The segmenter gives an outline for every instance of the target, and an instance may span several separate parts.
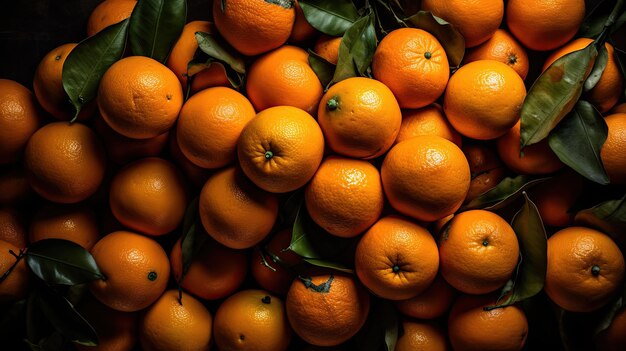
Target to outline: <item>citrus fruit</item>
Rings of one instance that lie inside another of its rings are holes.
[[[538,185],[532,189],[531,198],[538,210],[542,220],[545,225],[560,227],[570,226],[574,221],[575,211],[572,210],[577,200],[582,193],[583,187],[583,178],[574,171],[569,170],[554,177]]]
[[[127,18],[129,18],[138,0],[105,0],[100,3],[92,12],[89,17],[87,24],[87,36],[91,37],[105,28],[109,26],[117,23]]]
[[[496,153],[494,148],[484,144],[465,144],[462,149],[468,161],[471,174],[471,180],[469,190],[466,197],[465,202],[468,202],[487,192],[497,185],[505,177],[507,172],[506,168]]]
[[[402,323],[402,332],[398,339],[394,350],[399,351],[413,351],[418,350],[441,351],[445,351],[449,349],[448,347],[445,333],[440,328],[431,322],[404,320]]]
[[[606,117],[605,121],[608,127],[608,133],[607,138],[601,149],[601,156],[602,162],[612,184],[626,184],[626,153],[623,152],[626,145],[626,113],[618,113]]]
[[[78,306],[77,310],[94,329],[98,336],[98,346],[89,346],[78,344],[74,344],[75,348],[80,351],[131,351],[137,343],[138,315],[133,312],[123,312],[112,309],[101,303],[91,295],[87,295]]]
[[[202,168],[198,166],[186,158],[179,147],[176,135],[177,133],[175,127],[169,134],[169,154],[172,160],[184,174],[194,188],[201,188],[209,177],[215,172],[213,170]]]
[[[26,248],[28,240],[27,234],[26,219],[24,214],[15,207],[0,207],[0,239],[9,243],[19,248]]]
[[[449,309],[452,304],[455,297],[455,291],[445,280],[441,275],[437,275],[432,284],[425,290],[414,297],[404,300],[395,301],[394,304],[400,313],[406,316],[414,318],[429,320],[443,316]]]
[[[28,235],[29,241],[33,243],[40,240],[54,238],[68,240],[80,245],[89,251],[99,239],[100,235],[96,214],[89,207],[73,206],[45,205],[36,211],[31,220]]]
[[[304,15],[303,11],[297,0],[295,0],[294,4],[295,10],[295,19],[294,23],[289,39],[290,42],[295,42],[297,43],[305,41],[313,37],[318,32],[309,23],[306,19]]]
[[[25,297],[27,295],[29,286],[29,270],[24,259],[21,259],[20,261],[7,276],[0,281],[0,303],[4,303],[18,300]],[[4,275],[16,262],[16,258],[14,255],[20,255],[20,250],[17,246],[0,239],[0,275]]]
[[[408,109],[402,110],[402,121],[398,135],[394,143],[396,144],[400,142],[416,136],[427,135],[435,135],[454,142],[457,146],[461,147],[462,141],[460,134],[451,126],[443,112],[442,107],[436,103],[419,109]]]
[[[289,228],[278,232],[272,236],[267,244],[263,249],[255,250],[252,255],[251,268],[251,272],[253,277],[260,287],[271,292],[282,295],[286,294],[295,276],[295,272],[291,269],[302,262],[300,256],[288,249],[291,242],[292,232]]]
[[[335,37],[323,34],[316,40],[313,51],[327,61],[336,65],[338,61],[338,55],[342,37]]]
[[[475,61],[482,60],[495,60],[506,64],[515,70],[522,79],[525,79],[529,70],[529,58],[524,48],[510,33],[503,29],[499,29],[494,32],[492,37],[480,45],[469,50],[463,58],[465,64]]]

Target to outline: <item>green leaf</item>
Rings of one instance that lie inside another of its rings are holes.
[[[388,300],[377,298],[371,298],[370,310],[365,324],[355,337],[356,349],[366,351],[394,350],[398,338],[399,330],[399,316],[392,302]]]
[[[583,225],[592,227],[610,235],[617,239],[623,239],[626,232],[626,194],[621,199],[615,200],[610,200],[599,204],[591,208],[582,210],[577,213],[574,220],[576,225]]]
[[[299,4],[307,21],[315,28],[323,33],[332,36],[342,36],[351,25],[359,19],[359,15],[357,9],[352,1],[348,0],[299,0]]]
[[[527,190],[538,184],[543,182],[549,179],[549,177],[543,178],[535,178],[525,175],[520,175],[514,178],[508,177],[502,180],[500,183],[490,190],[471,201],[462,207],[460,211],[465,211],[475,209],[484,209],[493,210],[500,209],[517,199],[521,195],[523,191]]]
[[[183,229],[183,236],[181,240],[181,244],[182,248],[181,252],[182,256],[182,274],[179,283],[180,285],[188,271],[191,264],[209,237],[203,228],[199,218],[199,199],[197,196],[190,204],[187,209],[184,217],[182,231]]]
[[[121,58],[124,52],[128,27],[128,20],[124,20],[114,25],[108,27],[93,36],[86,39],[81,42],[71,51],[63,65],[62,74],[63,87],[69,98],[76,110],[76,117],[84,105],[96,97],[100,80],[108,68],[114,63]]]
[[[619,67],[625,80],[626,80],[626,52],[623,51],[615,47],[614,48],[614,57],[615,61]],[[626,99],[626,83],[624,86],[624,93],[623,95]]]
[[[26,262],[33,273],[49,284],[73,285],[90,282],[99,279],[105,279],[97,266],[93,256],[85,249],[79,245],[70,241],[59,239],[45,239],[34,243],[30,246],[26,254]]]
[[[303,258],[303,261],[315,266],[332,269],[343,272],[351,274],[355,273],[354,272],[354,270],[349,268],[346,266],[342,264],[333,262],[326,260],[310,258]]]
[[[607,20],[609,16],[609,12],[601,15],[591,17],[583,22],[576,37],[582,37],[591,38],[599,36],[604,28],[604,25]],[[626,12],[623,12],[617,19],[615,25],[611,29],[611,34],[616,32],[626,21]]]
[[[311,67],[324,87],[328,86],[332,80],[333,76],[336,66],[309,49],[308,63]]]
[[[422,29],[434,35],[444,48],[451,67],[459,67],[464,56],[465,50],[465,42],[463,37],[457,29],[451,24],[427,11],[419,11],[419,12],[405,20],[407,24],[417,28]]]
[[[377,45],[372,12],[357,21],[347,30],[342,38],[338,54],[338,61],[336,69],[333,76],[332,82],[336,83],[347,78],[366,75],[368,69],[371,63]]]
[[[588,179],[603,185],[609,184],[609,179],[604,167],[600,156],[600,152],[608,134],[608,128],[601,114],[588,102],[580,100],[569,115],[551,132],[548,138],[548,142],[550,147],[562,162],[569,166]]]
[[[602,307],[600,319],[596,325],[594,332],[594,336],[596,336],[606,329],[611,325],[616,313],[620,311],[623,307],[623,301],[622,297],[616,299],[611,303],[603,308]]]
[[[603,44],[600,48],[592,70],[585,82],[583,86],[583,91],[587,92],[593,89],[596,85],[600,79],[605,69],[608,62],[608,51]]]
[[[131,49],[134,55],[145,56],[152,58],[164,64],[172,48],[180,36],[186,21],[187,4],[185,0],[139,0],[136,5],[130,17],[128,42]]]
[[[188,70],[188,75],[192,76],[202,70],[197,68],[207,68],[216,63],[222,64],[225,70],[227,77],[234,88],[239,89],[242,87],[246,71],[245,67],[245,63],[241,56],[229,45],[222,40],[218,36],[205,32],[198,32],[194,34],[199,47],[198,52],[193,60],[189,63]],[[204,57],[198,53],[204,53]]]
[[[521,111],[521,148],[537,143],[547,137],[549,133],[572,109],[581,95],[584,83],[591,72],[596,57],[598,53],[594,44],[590,43],[586,48],[569,53],[558,59],[546,69],[534,83],[524,101]]]
[[[48,289],[41,289],[36,296],[38,305],[44,316],[59,333],[71,341],[80,344],[88,346],[94,346],[98,345],[98,337],[93,327],[77,312],[72,304],[63,296]]]

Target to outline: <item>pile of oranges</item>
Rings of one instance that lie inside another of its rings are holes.
[[[520,112],[532,82],[525,80],[533,63],[527,52],[546,58],[543,69],[567,53],[586,47],[593,39],[575,37],[585,17],[584,0],[510,1],[422,0],[421,8],[452,24],[463,36],[467,50],[460,68],[451,70],[445,45],[432,32],[412,27],[394,29],[379,39],[367,74],[323,85],[308,60],[313,53],[331,65],[338,64],[343,38],[321,33],[309,23],[297,1],[213,0],[212,20],[187,23],[164,64],[148,57],[128,55],[112,64],[101,78],[96,99],[86,104],[72,123],[75,111],[63,87],[63,64],[77,43],[62,44],[43,57],[34,75],[32,91],[16,82],[0,78],[0,276],[0,308],[7,308],[41,287],[24,258],[31,244],[47,239],[65,239],[89,251],[101,273],[76,302],[76,310],[98,333],[98,346],[74,345],[78,350],[269,350],[359,350],[358,336],[366,332],[381,305],[388,302],[397,319],[395,337],[380,336],[396,350],[521,350],[534,329],[520,303],[496,306],[509,295],[526,249],[511,223],[511,210],[468,209],[467,204],[516,175],[551,177],[527,191],[548,232],[543,292],[554,308],[574,313],[595,312],[612,304],[624,289],[624,241],[575,221],[577,206],[590,182],[562,163],[545,140],[520,150]],[[607,43],[608,60],[598,83],[584,95],[605,118],[609,133],[600,154],[613,193],[623,194],[626,183],[626,109],[623,78],[612,46]],[[209,33],[226,41],[246,62],[245,86],[234,90],[222,64],[216,63],[190,77],[187,66],[198,50],[196,32]],[[131,16],[136,0],[104,0],[92,13],[86,30],[89,37]],[[597,339],[605,351],[626,349],[626,310],[622,309]],[[303,240],[348,243],[342,253],[322,260],[294,249]],[[184,245],[192,225],[201,238],[191,250]],[[304,231],[302,218],[311,219]]]

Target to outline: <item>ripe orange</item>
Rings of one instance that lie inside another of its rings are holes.
[[[462,141],[460,134],[451,126],[443,112],[442,107],[437,104],[433,104],[419,109],[406,110],[402,110],[402,121],[398,135],[394,143],[395,144],[416,136],[427,135],[436,135],[454,142],[457,146],[461,147]]]
[[[371,159],[382,155],[391,147],[396,138],[400,128],[402,117],[400,108],[391,90],[382,83],[376,80],[362,77],[353,77],[341,81],[334,85],[325,93],[320,102],[318,112],[318,122],[323,132],[329,147],[334,151],[343,155],[355,158]]]
[[[473,139],[487,140],[497,138],[505,134],[520,119],[520,113],[526,93],[524,82],[514,69],[499,61],[487,60],[479,60],[464,65],[450,78],[444,98],[444,111],[453,127],[462,134]]]
[[[313,220],[331,234],[342,237],[353,237],[359,235],[376,222],[382,213],[384,204],[384,195],[379,172],[372,164],[366,161],[352,159],[336,156],[329,156],[323,161],[312,179],[308,184],[305,191],[305,202],[308,212]]]
[[[187,206],[186,188],[182,176],[176,167],[168,161],[160,158],[144,158],[128,165],[119,171],[115,175],[111,183],[109,201],[111,209],[115,217],[126,227],[150,235],[161,235],[169,233],[178,227],[182,220]]]
[[[365,323],[370,308],[370,298],[368,293],[354,277],[342,274],[329,275],[323,274],[307,278],[294,280],[289,290],[286,300],[286,308],[289,322],[294,331],[307,343],[318,346],[336,346],[346,341],[356,334]]]
[[[190,98],[183,106],[179,115],[176,130],[176,136],[178,144],[185,157],[197,165],[204,168],[219,168],[234,162],[236,158],[236,149],[237,141],[245,125],[255,117],[256,113],[250,101],[240,93],[232,89],[224,87],[216,87],[203,90]]]
[[[173,351],[177,350],[204,351],[209,349],[211,342],[211,332],[213,320],[211,314],[201,302],[183,292],[180,301],[178,290],[168,290],[151,306],[144,313],[140,321],[139,334],[142,350],[149,351]]]
[[[465,144],[462,149],[467,159],[470,168],[471,176],[470,188],[464,202],[468,202],[490,190],[498,184],[506,175],[507,171],[504,165],[493,148],[484,144]]]
[[[437,39],[432,35],[424,30],[413,28],[401,28],[391,32],[381,40],[376,49],[372,63],[372,73],[376,79],[382,82],[389,87],[397,99],[400,107],[405,108],[418,108],[426,106],[436,101],[443,93],[449,78],[449,64],[445,51]]]
[[[243,249],[252,247],[264,239],[272,229],[278,215],[278,201],[277,197],[258,188],[246,178],[239,168],[229,167],[216,173],[209,178],[202,189],[199,202],[199,213],[203,226],[209,235],[221,244],[234,249]]]
[[[0,205],[15,205],[23,203],[29,199],[33,192],[26,178],[26,175],[22,166],[20,165],[14,165],[16,166],[7,167],[0,169]]]
[[[291,269],[302,262],[301,257],[292,251],[288,250],[292,236],[292,232],[289,228],[278,232],[271,238],[265,247],[266,256],[261,250],[254,250],[251,265],[251,272],[254,279],[263,289],[282,295],[286,294],[292,282],[295,277],[295,273]],[[276,263],[273,258],[279,258]],[[267,262],[272,268],[266,266]],[[260,255],[264,255],[263,259]]]
[[[60,203],[75,203],[86,199],[96,192],[104,177],[106,159],[102,145],[95,133],[89,128],[79,123],[55,122],[44,126],[32,135],[25,149],[24,164],[30,186],[40,195],[48,200]]]
[[[101,303],[91,295],[87,295],[81,302],[77,309],[80,314],[84,317],[95,330],[98,336],[98,346],[88,346],[77,344],[74,345],[78,351],[128,351],[133,350],[137,343],[138,315],[133,312],[123,312],[112,309]]]
[[[544,290],[551,300],[564,309],[573,312],[589,312],[599,309],[610,301],[623,285],[624,273],[624,259],[620,250],[610,237],[603,233],[592,229],[581,227],[568,227],[557,232],[548,239],[547,254],[547,269]]]
[[[417,350],[440,351],[447,351],[449,348],[445,333],[435,324],[431,322],[416,321],[405,319],[402,323],[402,333],[398,338],[394,351],[413,351]]]
[[[245,126],[239,138],[237,147],[239,163],[245,174],[259,187],[269,192],[282,193],[292,191],[305,185],[313,176],[322,160],[324,148],[324,137],[321,129],[313,117],[301,109],[288,106],[281,106],[267,109],[261,112],[250,122]]]
[[[219,306],[215,316],[213,330],[215,342],[219,349],[225,351],[236,350],[277,351],[283,351],[288,349],[291,339],[291,331],[285,313],[284,301],[262,290],[245,290],[232,295]]]
[[[0,303],[12,302],[24,298],[28,293],[30,272],[23,258],[5,279],[0,284]],[[16,257],[10,253],[12,251],[15,255],[19,255],[19,247],[0,239],[0,275],[4,274],[7,271],[15,264]]]
[[[330,63],[337,64],[340,45],[341,43],[342,37],[334,37],[324,34],[322,34],[316,41],[314,46],[313,51]]]
[[[597,349],[607,351],[620,351],[626,349],[626,333],[623,332],[626,330],[626,308],[623,308],[617,312],[613,318],[611,325],[608,328],[598,335],[599,347]]]
[[[384,159],[381,170],[382,182],[386,196],[392,207],[404,214],[422,221],[434,221],[454,213],[461,205],[466,196],[470,182],[470,170],[466,159],[462,151],[452,142],[437,136],[418,136],[402,142],[393,147]]]
[[[27,234],[26,219],[24,213],[13,207],[0,207],[0,240],[7,242],[19,248],[26,248],[28,241]],[[0,272],[0,275],[4,272]]]
[[[507,25],[511,33],[525,46],[530,49],[544,51],[555,49],[568,42],[577,32],[584,18],[585,12],[585,2],[581,0],[536,0],[532,1],[518,0],[507,1],[506,15]]]
[[[295,0],[294,4],[295,10],[295,19],[294,23],[289,39],[290,42],[295,42],[297,43],[305,41],[313,37],[317,33],[318,33],[316,29],[312,27],[306,19],[304,15],[303,11],[297,0]]]
[[[439,243],[440,263],[440,270],[442,275],[451,286],[465,293],[472,294],[485,294],[493,291],[503,286],[509,280],[516,269],[519,257],[519,247],[516,235],[510,225],[501,217],[494,213],[483,210],[471,210],[455,215],[447,231],[443,233]]]
[[[44,239],[55,238],[68,240],[77,243],[89,251],[100,238],[100,234],[96,215],[92,210],[87,207],[71,206],[47,205],[42,207],[34,214],[30,224],[28,235],[29,241],[33,243]]]
[[[245,55],[251,56],[260,54],[276,48],[285,43],[291,34],[295,19],[295,10],[292,1],[270,2],[262,0],[229,0],[227,1],[214,1],[212,11],[216,27],[222,36],[238,51]]]
[[[504,6],[502,1],[496,0],[476,0],[472,1],[464,0],[424,0],[422,3],[422,9],[428,11],[452,24],[461,33],[465,40],[465,47],[474,47],[488,40],[500,26],[504,13]]]
[[[465,351],[518,351],[522,349],[526,341],[528,333],[528,322],[522,309],[516,305],[484,311],[484,307],[495,305],[496,299],[490,296],[477,296],[463,295],[458,297],[450,313],[448,320],[448,335],[454,350]]]
[[[105,0],[98,5],[92,12],[87,23],[87,36],[90,37],[109,26],[117,23],[127,18],[129,18],[138,0]]]
[[[140,56],[130,56],[122,59],[114,63],[105,73],[100,82],[97,99],[99,110],[105,121],[117,132],[129,138],[142,139],[152,138],[162,134],[170,129],[174,124],[183,103],[183,92],[179,81],[174,73],[165,66],[151,58]]]
[[[515,70],[523,80],[525,79],[529,70],[529,61],[528,56],[525,50],[522,46],[510,33],[503,29],[498,29],[489,40],[468,51],[463,58],[465,64],[475,61],[482,60],[495,60],[506,64]]]
[[[606,117],[605,120],[608,127],[608,136],[601,150],[601,157],[603,165],[609,176],[611,184],[626,184],[626,153],[624,153],[624,149],[626,146],[626,113],[618,113]]]
[[[570,170],[563,173],[559,174],[543,183],[539,184],[531,190],[531,198],[537,207],[542,220],[545,225],[560,227],[570,226],[573,223],[575,214],[572,210],[578,198],[582,194],[583,186],[583,178],[574,171]]]
[[[382,298],[393,300],[401,300],[413,297],[424,291],[433,283],[439,267],[439,257],[437,245],[429,232],[422,227],[404,218],[397,216],[388,216],[380,219],[363,235],[357,246],[355,256],[355,269],[360,281],[371,291]]]
[[[188,292],[202,299],[211,300],[219,299],[230,295],[239,287],[246,277],[247,269],[247,256],[245,251],[230,249],[210,239],[203,246],[194,258],[182,282],[182,287]],[[179,282],[182,274],[183,264],[182,260],[181,239],[178,239],[172,248],[170,256],[171,271],[176,282]]]
[[[161,246],[155,241],[145,236],[127,231],[118,231],[109,234],[100,239],[90,251],[105,279],[93,281],[90,285],[90,291],[98,300],[109,307],[120,311],[131,312],[146,308],[158,299],[165,290],[169,279],[170,269],[167,255]]]
[[[432,319],[440,317],[448,311],[455,297],[455,291],[445,280],[441,275],[437,275],[432,284],[425,290],[416,296],[405,300],[394,301],[394,303],[399,312],[407,316],[420,319]]]

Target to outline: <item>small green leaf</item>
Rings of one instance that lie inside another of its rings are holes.
[[[609,13],[605,13],[605,14],[594,16],[589,17],[581,26],[577,35],[577,37],[584,37],[591,38],[599,36],[604,28],[605,23],[609,17]],[[616,32],[626,21],[626,12],[624,12],[617,18],[616,22],[611,29],[611,34]]]
[[[63,296],[54,292],[49,289],[41,289],[37,295],[37,302],[40,310],[56,331],[71,341],[82,345],[91,346],[98,346],[98,337],[93,327],[77,312],[72,304]]]
[[[328,86],[332,80],[333,76],[336,66],[309,49],[308,63],[316,74],[318,78],[324,87]]]
[[[139,0],[136,5],[130,17],[128,42],[131,49],[134,55],[145,56],[152,58],[164,64],[172,48],[180,36],[186,21],[186,15],[187,9],[185,0]]]
[[[601,114],[588,102],[580,100],[569,115],[551,132],[548,141],[550,147],[562,162],[569,166],[588,179],[600,184],[605,185],[609,183],[609,179],[604,167],[600,156],[600,152],[608,134],[608,128]]]
[[[196,197],[190,204],[187,209],[184,217],[182,229],[183,231],[183,236],[181,240],[182,268],[182,274],[179,280],[180,285],[188,271],[191,264],[209,237],[204,230],[199,218],[199,198]]]
[[[199,47],[194,59],[188,64],[188,75],[192,76],[205,68],[209,67],[213,64],[220,64],[224,67],[227,77],[234,88],[240,90],[243,84],[246,71],[245,67],[245,63],[241,56],[231,47],[217,36],[206,32],[197,32],[195,35]]]
[[[365,76],[370,65],[377,45],[374,25],[373,20],[373,12],[357,21],[347,30],[342,38],[338,54],[338,61],[336,69],[333,76],[332,82],[336,83],[347,78],[361,75]]]
[[[45,239],[34,243],[30,246],[26,254],[26,262],[33,273],[49,284],[72,285],[85,283],[104,278],[98,267],[92,255],[85,249],[79,245],[70,241],[59,239]]]
[[[538,184],[543,182],[549,179],[549,177],[543,178],[535,178],[525,175],[520,175],[514,178],[508,177],[502,180],[500,183],[490,190],[471,201],[462,207],[460,211],[465,211],[475,209],[484,209],[493,210],[500,209],[517,199],[521,195],[523,191],[527,190]]]
[[[604,45],[600,47],[600,48],[592,70],[585,82],[583,86],[583,91],[587,92],[593,89],[596,85],[600,79],[605,69],[608,62],[608,51]]]
[[[457,29],[451,24],[427,11],[419,11],[419,12],[405,20],[407,24],[417,28],[422,29],[434,35],[444,48],[451,67],[459,67],[465,54],[465,42],[463,37]]]
[[[594,332],[594,336],[596,336],[606,329],[611,325],[616,314],[618,312],[624,307],[622,297],[616,299],[611,303],[603,308],[602,307],[600,319],[596,325]]]
[[[86,39],[81,42],[71,51],[63,65],[62,74],[63,87],[69,98],[76,110],[76,117],[84,105],[96,97],[100,80],[108,68],[114,63],[121,58],[124,52],[128,27],[128,20],[124,20],[114,25],[108,27],[93,36]]]
[[[308,258],[303,258],[303,262],[304,261],[312,265],[319,267],[332,269],[343,272],[351,274],[355,273],[354,272],[354,270],[349,268],[345,265],[325,260],[320,259]]]
[[[549,133],[572,109],[581,95],[584,83],[591,71],[598,53],[594,43],[590,43],[586,48],[569,53],[558,59],[548,67],[534,83],[524,101],[521,111],[521,148],[537,143],[547,137]]]
[[[390,351],[394,350],[398,338],[399,330],[399,316],[392,302],[388,300],[377,298],[371,298],[370,309],[367,320],[365,324],[355,337],[356,349],[363,351],[375,351],[386,350]]]
[[[359,19],[359,14],[353,2],[349,0],[299,0],[299,4],[307,21],[315,28],[323,33],[332,36],[342,36],[351,25]]]
[[[610,200],[599,204],[591,208],[582,210],[577,213],[575,217],[575,224],[580,225],[590,226],[610,235],[615,238],[624,238],[626,231],[626,194],[621,199],[615,200]]]

